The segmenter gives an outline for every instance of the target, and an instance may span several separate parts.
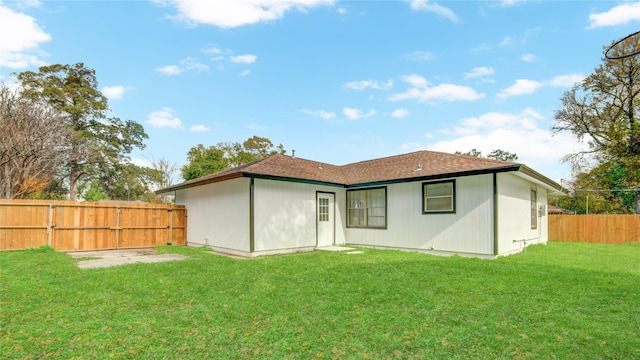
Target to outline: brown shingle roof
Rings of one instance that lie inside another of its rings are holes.
[[[345,175],[347,184],[354,184],[396,180],[426,177],[430,176],[462,173],[493,169],[516,165],[515,163],[483,158],[429,151],[418,151],[416,152],[349,164],[342,167]]]
[[[338,166],[309,160],[282,155],[276,155],[179,184],[157,191],[160,193],[245,176],[284,178],[334,184],[345,186],[382,182],[406,180],[421,178],[453,176],[464,174],[503,171],[518,171],[521,165],[511,162],[430,151],[419,151],[410,153]]]

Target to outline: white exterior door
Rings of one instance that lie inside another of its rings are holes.
[[[334,243],[334,226],[335,222],[334,217],[334,210],[335,194],[331,193],[317,193],[316,215],[317,225],[317,247],[328,246],[332,246]]]

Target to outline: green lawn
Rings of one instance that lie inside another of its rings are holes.
[[[640,359],[640,244],[604,245],[566,243],[531,246],[523,253],[493,260],[433,256],[415,253],[364,249],[362,254],[315,252],[241,260],[207,254],[201,249],[181,247],[160,247],[157,252],[174,252],[191,256],[191,260],[153,264],[138,264],[102,269],[80,270],[68,255],[47,249],[0,253],[0,357],[10,359],[76,358],[259,359],[452,359]]]

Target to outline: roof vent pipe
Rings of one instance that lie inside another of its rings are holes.
[[[291,157],[294,158],[295,158],[295,149],[292,149],[292,153]]]

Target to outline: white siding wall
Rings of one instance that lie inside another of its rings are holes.
[[[387,230],[350,228],[346,228],[347,244],[412,249],[440,252],[453,252],[463,254],[491,255],[493,250],[493,189],[492,174],[456,178],[456,214],[422,214],[422,182],[394,184],[387,186]]]
[[[188,211],[187,228],[187,239],[188,245],[210,245],[215,251],[243,254],[249,252],[249,231],[250,227],[249,214],[249,193],[250,181],[247,177],[222,182],[204,185],[176,191],[176,203],[185,205]]]
[[[260,179],[255,179],[254,186],[254,252],[272,252],[280,250],[289,250],[311,248],[316,247],[316,191],[331,192],[336,194],[335,211],[335,244],[344,244],[344,220],[343,211],[345,204],[343,188],[291,182]]]
[[[547,243],[548,228],[546,211],[544,215],[537,217],[538,225],[538,229],[531,229],[531,211],[530,190],[534,188],[537,192],[537,209],[541,205],[545,205],[546,210],[547,198],[547,191],[544,187],[536,185],[535,183],[527,181],[523,178],[510,173],[502,173],[498,175],[498,196],[499,246],[498,248],[501,255],[519,251],[523,249],[526,245],[537,243]],[[524,242],[514,242],[514,240],[524,240],[528,240]]]

